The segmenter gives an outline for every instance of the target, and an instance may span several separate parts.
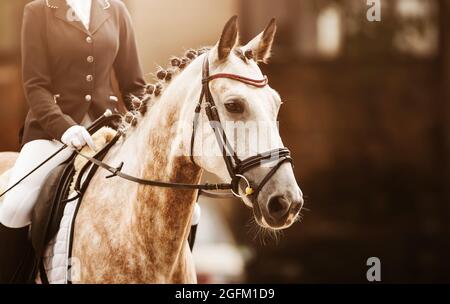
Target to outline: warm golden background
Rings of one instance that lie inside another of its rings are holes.
[[[303,222],[286,231],[277,242],[268,238],[264,244],[248,225],[250,212],[235,201],[222,206],[219,202],[203,201],[204,211],[198,243],[195,252],[199,266],[200,280],[206,282],[366,282],[367,257],[375,256],[381,258],[383,282],[450,282],[449,138],[450,98],[450,0],[382,0],[382,22],[368,22],[366,18],[366,0],[219,0],[126,0],[135,24],[143,67],[149,83],[158,64],[165,66],[170,55],[181,55],[186,49],[215,43],[226,20],[235,13],[240,16],[241,36],[244,43],[261,31],[272,15],[277,17],[279,26],[273,61],[263,69],[269,75],[272,86],[280,92],[285,102],[280,115],[281,132],[285,143],[294,153],[296,174],[307,197]],[[17,135],[27,109],[20,84],[20,25],[24,0],[0,0],[0,151],[18,149]]]

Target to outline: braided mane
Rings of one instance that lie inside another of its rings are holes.
[[[159,68],[156,73],[157,82],[153,84],[150,83],[146,85],[145,94],[140,98],[131,95],[132,105],[132,109],[124,114],[120,128],[125,134],[128,129],[137,126],[140,118],[144,117],[151,106],[162,94],[165,88],[170,81],[178,75],[195,59],[199,56],[209,51],[211,47],[203,47],[197,50],[193,49],[190,49],[186,51],[183,57],[178,57],[174,56],[169,59],[170,66],[165,69],[163,68]]]

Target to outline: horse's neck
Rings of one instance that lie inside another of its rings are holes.
[[[142,178],[165,181],[189,183],[198,183],[201,176],[201,170],[191,162],[186,153],[188,149],[185,135],[176,126],[178,122],[182,121],[186,122],[191,119],[196,102],[191,97],[193,86],[186,85],[189,81],[189,74],[194,72],[194,67],[184,75],[180,74],[164,92],[142,119],[135,130],[131,130],[120,149],[113,158],[116,160],[125,159],[124,172],[129,172]],[[130,201],[133,216],[132,225],[133,235],[139,244],[143,245],[152,259],[160,265],[176,263],[183,248],[190,226],[190,221],[196,196],[196,191],[138,185],[136,193],[136,197]]]

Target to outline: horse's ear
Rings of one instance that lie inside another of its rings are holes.
[[[237,16],[233,16],[232,18],[228,20],[228,21],[224,27],[220,40],[216,46],[217,50],[217,60],[221,61],[227,58],[232,50],[238,42],[238,31]]]
[[[243,52],[250,50],[252,51],[253,57],[257,62],[262,62],[267,63],[267,62],[271,55],[272,46],[273,44],[277,28],[276,19],[272,18],[267,26],[264,31],[257,36],[252,40],[245,46],[243,48]]]

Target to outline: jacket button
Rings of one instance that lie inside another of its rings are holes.
[[[91,75],[87,75],[86,78],[87,83],[88,82],[92,82],[93,80],[93,76]]]
[[[94,61],[94,57],[92,56],[88,56],[87,59],[88,64],[89,63],[93,63]]]
[[[90,44],[91,42],[92,44],[93,40],[89,35],[86,39],[86,42]]]
[[[85,101],[88,102],[90,102],[92,100],[92,96],[90,95],[86,95],[85,97]]]
[[[55,105],[57,103],[59,98],[60,98],[60,94],[57,94],[53,96],[54,98]]]

